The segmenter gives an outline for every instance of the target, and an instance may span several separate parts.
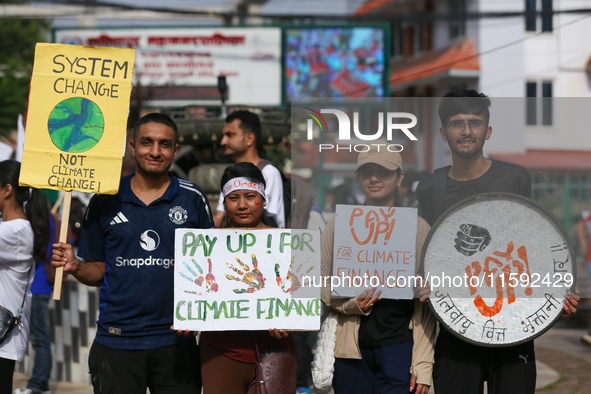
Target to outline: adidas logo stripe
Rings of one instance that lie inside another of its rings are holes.
[[[113,219],[110,223],[110,225],[118,224],[121,223],[128,222],[128,220],[122,212],[119,212]]]
[[[184,189],[192,191],[199,195],[202,201],[203,202],[208,215],[209,215],[210,219],[212,219],[212,215],[209,208],[209,204],[207,204],[206,200],[202,193],[198,190],[195,188],[193,183],[188,181],[179,179],[179,187],[183,188]]]

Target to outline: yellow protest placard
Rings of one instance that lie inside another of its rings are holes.
[[[33,73],[31,82],[20,183],[31,187],[113,194],[118,190],[125,139],[135,53],[133,49],[111,48],[39,43],[36,47]]]

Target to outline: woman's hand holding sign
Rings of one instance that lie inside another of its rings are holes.
[[[424,303],[428,299],[431,292],[431,290],[429,282],[424,279],[421,275],[417,275],[417,276],[420,280],[418,281],[416,286],[414,290],[414,294],[415,298],[419,298],[419,301]]]
[[[376,287],[364,290],[357,298],[357,302],[359,307],[363,312],[367,312],[372,307],[374,303],[380,300],[379,296],[381,295],[381,290],[376,292]]]
[[[288,332],[284,330],[280,330],[276,328],[269,328],[268,331],[271,337],[275,339],[281,339],[286,338],[290,335],[289,334]]]

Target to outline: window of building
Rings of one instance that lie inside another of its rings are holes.
[[[417,52],[421,53],[424,49],[424,28],[422,23],[420,23],[417,30]]]
[[[552,125],[552,82],[542,82],[542,125]]]
[[[430,51],[432,48],[432,25],[430,21],[420,21],[415,23],[403,22],[405,23],[395,22],[391,24],[392,37],[391,48],[392,57],[397,57],[399,56],[408,57],[424,51]]]
[[[420,50],[428,51],[432,50],[433,28],[433,22],[429,20],[424,20],[420,27],[422,32],[421,37],[421,41]],[[434,0],[424,0],[424,7],[423,12],[428,15],[429,14],[433,14],[435,9],[434,4]]]
[[[540,26],[542,32],[553,32],[553,0],[525,0],[525,8],[526,12],[525,19],[526,31],[536,32]],[[541,23],[538,23],[538,19],[541,19]]]
[[[450,16],[449,29],[449,38],[451,39],[462,36],[466,35],[466,0],[448,0],[448,12]]]
[[[536,118],[537,120],[536,96],[537,97],[537,82],[526,82],[526,125],[536,125],[537,123]]]
[[[553,7],[553,0],[541,0],[541,5],[542,13],[541,17],[542,21],[542,32],[551,32],[553,29],[553,13],[552,15]]]
[[[539,125],[548,126],[552,125],[552,98],[553,96],[552,81],[528,81],[526,84],[526,125]]]
[[[408,57],[412,56],[415,52],[414,50],[415,46],[415,26],[406,26],[402,29],[403,31],[402,38],[402,54],[404,57]]]
[[[525,0],[526,10],[526,31],[536,31],[536,19],[537,19],[535,14],[536,10],[536,0]]]
[[[403,38],[403,32],[402,27],[400,22],[393,22],[391,26],[392,36],[391,49],[391,53],[393,57],[402,56]]]

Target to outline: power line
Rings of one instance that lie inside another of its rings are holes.
[[[140,7],[103,1],[87,0],[48,0],[47,3],[57,4],[80,5],[98,7],[108,7],[126,10],[143,10],[164,13],[177,13],[187,15],[214,16],[228,18],[235,16],[245,17],[250,16],[278,19],[294,19],[303,18],[324,19],[359,20],[370,18],[374,21],[405,21],[414,20],[441,21],[481,19],[490,18],[528,17],[547,16],[562,14],[571,14],[586,13],[583,17],[553,28],[554,31],[579,22],[591,16],[591,8],[564,10],[486,12],[446,14],[424,13],[414,13],[391,15],[344,16],[318,15],[307,14],[303,15],[286,14],[255,14],[232,12],[206,11],[160,7]],[[395,79],[389,79],[388,83],[439,69],[444,70],[453,65],[498,51],[538,36],[546,32],[537,32],[514,41],[450,62]],[[376,87],[371,86],[344,93],[344,97]],[[377,86],[384,86],[383,83]]]
[[[216,17],[227,17],[232,14],[210,10],[201,10],[177,8],[136,6],[100,1],[74,0],[46,0],[41,3],[77,6],[83,6],[97,8],[110,8],[125,11],[148,11],[156,13],[186,15]],[[20,16],[12,15],[4,15],[0,17],[10,17],[14,18]],[[28,15],[23,16],[23,18],[31,18],[32,16]]]
[[[522,75],[521,76],[513,77],[506,79],[498,81],[491,82],[490,86],[481,86],[481,90],[484,91],[495,88],[499,86],[504,86],[513,82],[518,81],[523,81]],[[542,68],[530,73],[530,74],[542,74],[552,70],[556,68],[561,68],[561,66],[552,65],[547,67]],[[572,57],[564,61],[563,63],[568,63],[576,59],[580,58],[579,54],[578,56]]]
[[[489,54],[506,48],[517,44],[538,36],[547,32],[540,31],[526,36],[522,38],[513,41],[478,53],[473,55],[468,56],[448,63],[415,73],[409,75],[411,76],[421,74],[425,72],[434,71],[440,69],[444,69],[455,64]],[[590,17],[591,13],[582,17],[559,26],[556,27],[552,30],[558,30],[562,28],[566,27],[579,22]],[[410,76],[408,75],[404,77],[404,78],[408,78]],[[398,80],[394,79],[395,80],[390,80],[390,82]],[[403,78],[397,78],[399,80]]]
[[[124,10],[147,11],[158,13],[177,14],[201,16],[218,17],[230,20],[234,17],[245,18],[251,17],[278,20],[309,19],[330,20],[353,22],[398,22],[421,21],[440,21],[471,20],[524,17],[549,17],[562,14],[572,14],[591,13],[591,8],[581,8],[566,10],[515,11],[477,12],[435,13],[426,13],[418,12],[393,14],[382,12],[363,15],[343,15],[295,14],[272,14],[268,13],[262,14],[255,14],[246,12],[230,11],[197,10],[189,8],[149,7],[128,5],[106,1],[84,0],[46,0],[45,3],[99,7],[106,7]]]

